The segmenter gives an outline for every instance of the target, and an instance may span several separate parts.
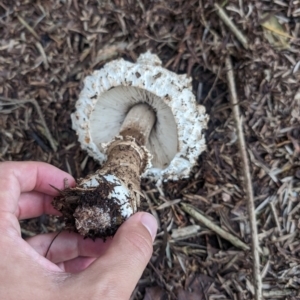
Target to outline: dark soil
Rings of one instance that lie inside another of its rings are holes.
[[[116,185],[104,180],[98,180],[98,186],[94,188],[83,188],[81,182],[79,181],[76,187],[68,187],[60,191],[60,196],[54,197],[53,206],[62,213],[65,224],[65,229],[71,231],[78,232],[86,238],[93,238],[91,239],[100,238],[105,239],[114,235],[119,227],[125,220],[121,213],[121,206],[114,198],[110,196],[113,190]],[[98,215],[92,213],[95,208],[101,209],[103,215],[109,214],[110,218],[108,226],[102,222]],[[76,225],[75,226],[76,221],[85,225],[83,228],[78,229]],[[83,210],[79,208],[85,208]]]

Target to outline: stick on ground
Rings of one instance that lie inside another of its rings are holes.
[[[226,61],[226,65],[228,86],[230,94],[231,103],[233,108],[233,114],[236,124],[237,131],[240,151],[243,167],[244,177],[244,181],[245,189],[247,197],[247,205],[250,223],[252,243],[253,265],[253,273],[255,289],[255,300],[262,300],[262,285],[260,271],[259,244],[256,224],[256,219],[254,199],[252,186],[252,182],[247,152],[242,123],[238,101],[233,70],[231,59],[228,55]]]
[[[246,49],[248,49],[248,41],[244,34],[240,31],[237,27],[228,16],[223,8],[218,5],[219,4],[214,4],[215,9],[216,7],[216,12],[220,18],[227,26],[232,32],[244,47]]]
[[[228,232],[222,229],[222,228],[215,224],[207,218],[202,214],[197,211],[193,206],[184,203],[180,203],[181,207],[185,212],[189,214],[194,218],[213,231],[223,238],[227,240],[233,244],[235,246],[245,251],[250,250],[250,247],[244,243],[236,237]]]

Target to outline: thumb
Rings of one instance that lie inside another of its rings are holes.
[[[157,221],[151,214],[145,213],[136,213],[131,217],[119,228],[112,241],[107,251],[98,259],[84,271],[81,273],[82,279],[89,287],[90,292],[94,289],[93,296],[101,296],[106,299],[129,299],[135,287],[150,259],[153,251],[152,245],[156,235],[157,227]]]

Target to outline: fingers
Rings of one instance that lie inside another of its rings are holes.
[[[157,227],[157,223],[154,217],[147,213],[138,213],[134,215],[121,226],[114,237],[108,250],[85,270],[75,276],[68,279],[72,281],[71,285],[80,288],[90,288],[92,294],[96,299],[96,296],[100,298],[105,296],[105,299],[129,299],[130,296],[151,257],[153,251],[152,246],[153,240],[156,234]]]
[[[111,240],[104,241],[100,239],[97,239],[94,241],[90,239],[85,239],[78,234],[65,231],[63,231],[53,240],[57,234],[57,233],[44,234],[35,236],[31,238],[27,239],[28,244],[38,252],[41,256],[45,256],[48,249],[49,248],[48,253],[46,258],[54,263],[58,263],[71,260],[79,256],[94,257],[98,257],[104,253],[107,249],[111,243]],[[50,248],[49,247],[52,242],[53,242]],[[71,262],[67,264],[70,266]]]
[[[30,216],[29,212],[32,207],[28,206],[25,201],[19,211],[18,201],[20,194],[23,192],[35,191],[47,194],[52,196],[57,195],[57,191],[50,186],[50,184],[60,189],[63,189],[64,177],[68,179],[70,185],[74,185],[74,179],[68,174],[49,164],[38,162],[4,162],[0,164],[0,184],[1,188],[0,195],[0,211],[13,213],[22,218],[21,212],[25,210],[27,211],[27,215]]]
[[[37,217],[43,214],[56,215],[60,215],[60,214],[52,205],[53,196],[48,195],[43,193],[33,191],[31,192],[22,193],[19,199],[18,212],[18,218],[21,219],[25,219]]]
[[[77,258],[57,264],[61,269],[63,271],[69,273],[76,273],[80,272],[84,270],[92,263],[98,258],[94,257],[77,257]]]

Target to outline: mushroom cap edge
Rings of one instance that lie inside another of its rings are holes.
[[[205,139],[203,131],[207,127],[208,117],[203,106],[197,104],[194,94],[192,92],[191,79],[184,75],[178,75],[160,66],[161,62],[157,55],[147,52],[139,57],[137,63],[133,63],[126,61],[121,58],[107,63],[102,69],[94,71],[91,75],[86,77],[84,81],[84,86],[76,103],[76,110],[71,116],[73,129],[77,132],[79,141],[82,148],[88,152],[91,156],[101,164],[106,160],[106,155],[107,143],[101,143],[101,145],[96,145],[93,141],[89,131],[89,117],[96,103],[101,95],[110,89],[119,86],[130,86],[146,90],[156,95],[162,99],[172,111],[177,126],[178,138],[178,152],[172,160],[168,167],[164,169],[153,168],[149,168],[141,175],[146,178],[150,178],[157,181],[174,180],[188,177],[192,168],[196,163],[198,157],[206,148]]]

